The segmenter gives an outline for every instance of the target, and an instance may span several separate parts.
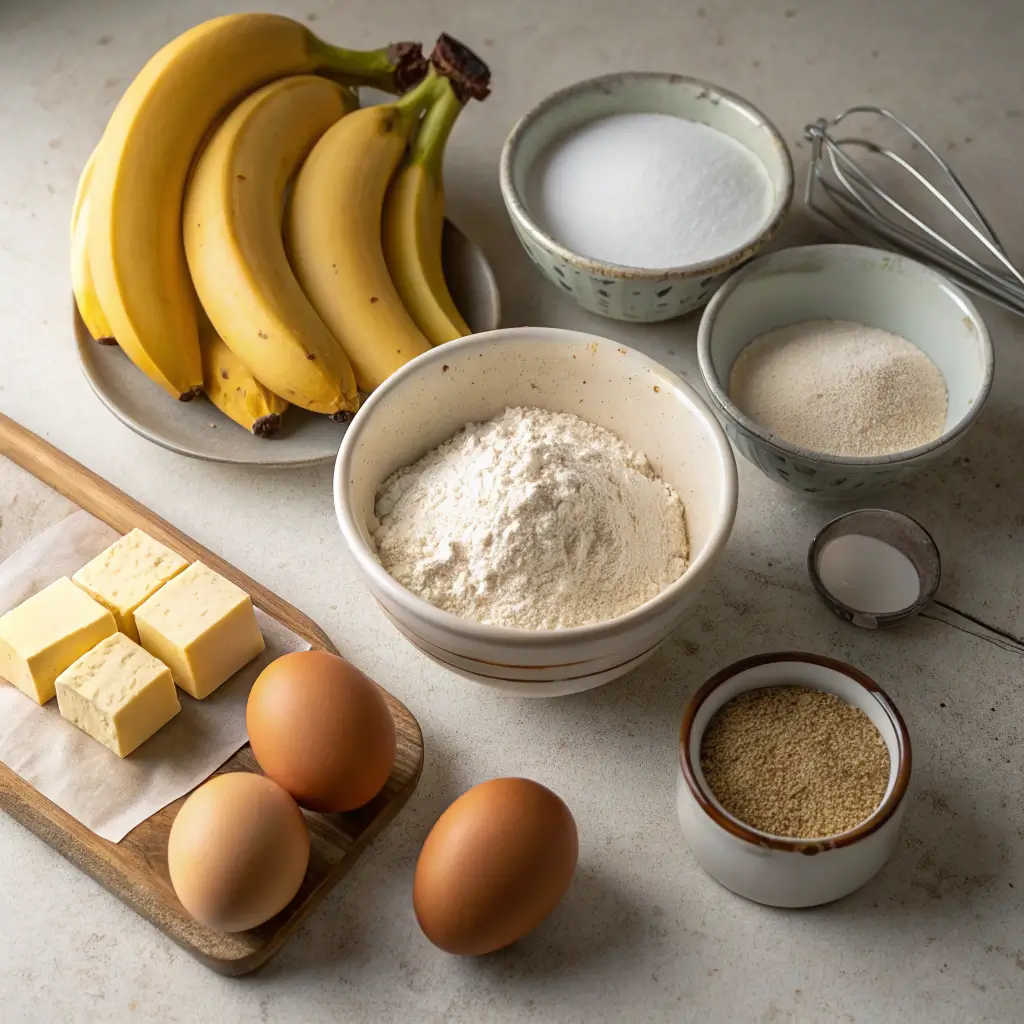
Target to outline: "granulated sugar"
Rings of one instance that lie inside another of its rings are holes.
[[[754,339],[738,356],[730,373],[729,395],[746,417],[784,440],[819,453],[843,456],[875,456],[904,451],[934,441],[944,431],[947,409],[947,391],[943,375],[923,351],[904,338],[877,328],[841,320],[808,320],[772,330]]]
[[[797,686],[775,686],[748,691],[733,698],[714,714],[701,741],[701,766],[707,784],[723,807],[737,819],[767,834],[796,838],[817,838],[844,833],[869,817],[883,800],[890,773],[889,751],[876,727],[864,713],[833,694]]]
[[[532,167],[527,186],[527,205],[540,226],[559,242],[584,256],[616,264],[649,269],[671,268],[715,259],[753,240],[764,225],[770,212],[774,189],[761,163],[749,149],[723,133],[698,123],[662,113],[629,113],[600,118],[553,142]]]
[[[470,424],[417,462],[393,474],[377,492],[373,534],[381,564],[398,581],[425,600],[456,615],[495,625],[544,630],[578,626],[613,619],[654,597],[683,574],[688,558],[683,503],[675,490],[657,477],[646,456],[632,450],[611,432],[574,415],[533,408],[511,408],[490,422]]]

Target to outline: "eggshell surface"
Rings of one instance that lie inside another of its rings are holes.
[[[538,926],[555,908],[571,884],[578,856],[578,836],[574,818],[565,803],[546,787],[525,778],[501,778],[482,783],[459,797],[438,819],[423,845],[415,871],[413,899],[416,917],[426,937],[445,952],[466,955],[482,955],[511,944]]]
[[[168,843],[168,867],[174,891],[187,911],[201,923],[221,932],[237,932],[256,927],[283,910],[298,892],[308,865],[311,844],[307,825],[297,804],[279,785],[262,776],[246,772],[218,775],[194,791],[182,806],[173,822]]]
[[[385,698],[375,683],[344,659],[320,650],[287,654],[266,667],[252,687],[247,706],[247,724],[252,751],[266,775],[278,782],[304,807],[321,812],[341,812],[361,807],[377,795],[386,783],[394,763],[396,748],[395,726]]]

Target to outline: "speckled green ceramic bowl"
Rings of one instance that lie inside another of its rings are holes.
[[[903,479],[948,454],[974,424],[989,395],[994,375],[994,351],[983,319],[961,289],[938,271],[895,253],[857,245],[831,244],[790,248],[765,255],[731,279],[704,311],[698,331],[698,360],[710,402],[735,448],[771,479],[813,500],[852,500]],[[728,394],[732,366],[745,346],[764,332],[797,322],[822,319],[853,321],[892,332],[916,344],[941,371],[949,392],[945,431],[935,440],[905,451],[875,456],[846,456],[817,453],[778,436],[745,415]]]
[[[509,216],[526,253],[548,279],[587,310],[614,319],[642,322],[662,321],[682,315],[702,306],[728,275],[756,255],[780,227],[793,197],[793,173],[790,155],[778,130],[755,108],[741,98],[708,83],[678,74],[646,72],[623,72],[583,81],[553,94],[521,118],[506,141],[500,163],[500,186]],[[760,159],[774,187],[774,204],[764,227],[748,243],[711,261],[673,268],[643,269],[593,260],[569,249],[541,229],[531,215],[525,200],[527,177],[534,162],[555,139],[597,118],[622,113],[663,113],[705,124],[741,142]]]

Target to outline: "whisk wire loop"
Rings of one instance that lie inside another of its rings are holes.
[[[811,162],[805,186],[805,202],[817,215],[840,230],[852,232],[871,241],[880,239],[947,272],[965,287],[1024,316],[1024,275],[1015,267],[992,226],[948,163],[921,134],[885,107],[858,104],[830,120],[821,118],[805,128],[805,136],[811,143]],[[856,151],[887,162],[908,177],[995,261],[994,265],[976,257],[894,196],[869,171],[864,162],[853,156]],[[912,144],[912,148],[929,157],[955,196],[955,202],[930,177],[897,151],[858,136],[838,137],[833,133],[838,124],[855,115],[867,115],[893,124]]]

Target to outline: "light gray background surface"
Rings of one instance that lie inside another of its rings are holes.
[[[201,19],[245,4],[204,0],[4,0],[0,16],[0,410],[39,433],[309,613],[356,663],[406,702],[422,723],[428,751],[424,777],[408,807],[280,955],[258,975],[234,981],[214,976],[14,822],[0,817],[0,1021],[270,1021],[1019,1021],[1024,980],[1024,813],[1022,660],[947,625],[922,619],[888,636],[860,633],[831,617],[812,592],[802,561],[814,529],[840,510],[807,506],[740,463],[740,513],[724,562],[694,615],[653,660],[629,677],[591,694],[549,702],[525,702],[481,692],[420,658],[386,623],[354,576],[334,522],[328,470],[259,473],[194,463],[150,445],[119,425],[90,393],[77,365],[70,325],[67,221],[77,175],[119,96],[146,58],[173,35]],[[478,49],[494,68],[494,95],[465,113],[452,138],[447,175],[451,217],[485,246],[502,284],[507,324],[546,324],[592,331],[637,345],[696,383],[695,317],[653,328],[606,322],[581,312],[535,273],[506,222],[496,183],[499,147],[517,117],[547,93],[580,78],[620,68],[672,70],[707,78],[752,99],[781,127],[804,177],[803,124],[858,101],[891,105],[947,154],[1019,258],[1024,257],[1022,5],[994,0],[821,0],[642,0],[603,2],[400,0],[370,3],[281,0],[277,5],[338,44],[359,47],[450,31]],[[914,739],[915,777],[903,842],[885,871],[854,897],[811,912],[777,912],[738,900],[702,874],[678,834],[673,798],[677,730],[684,701],[710,673],[742,655],[793,647],[843,657],[876,677],[901,706]],[[533,776],[564,796],[580,823],[581,857],[575,884],[558,912],[533,935],[505,953],[474,961],[449,958],[429,945],[415,925],[410,898],[414,858],[433,820],[457,794],[486,777],[517,773]],[[921,518],[943,549],[943,598],[1020,633],[1024,483],[1019,453],[1024,419],[1024,325],[983,305],[997,351],[996,387],[976,427],[951,460],[885,496],[885,503]],[[5,472],[0,503],[3,537],[19,512]],[[816,229],[796,213],[784,240],[814,240]]]

